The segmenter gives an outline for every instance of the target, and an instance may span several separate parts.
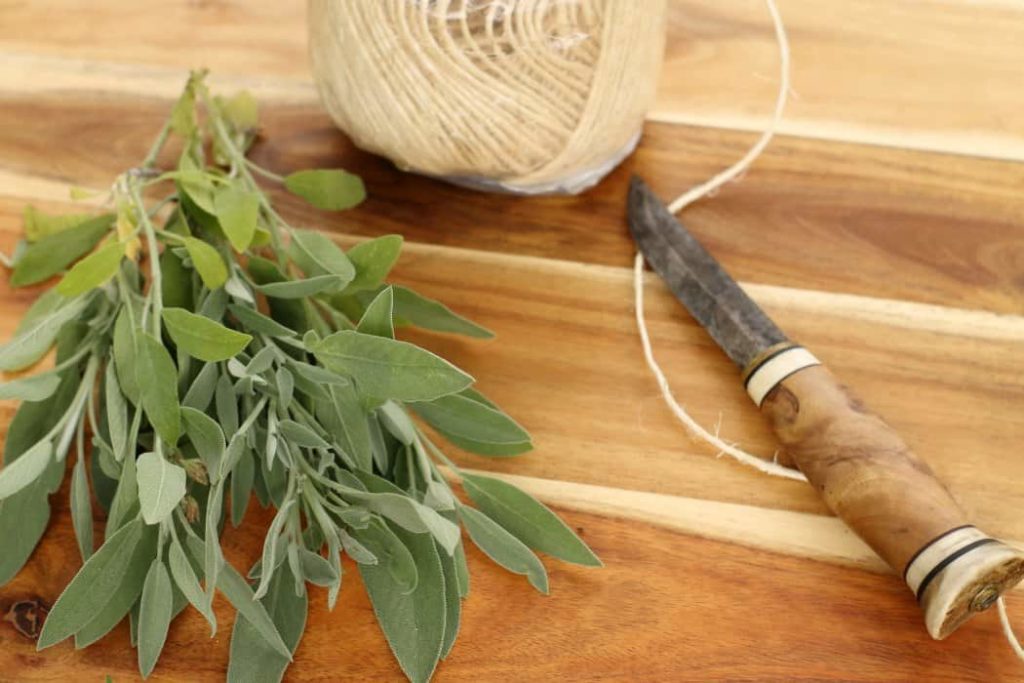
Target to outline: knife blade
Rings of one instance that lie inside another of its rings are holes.
[[[974,527],[935,474],[882,419],[872,413],[807,350],[786,336],[670,212],[643,181],[634,177],[629,190],[627,222],[642,254],[672,292],[741,370],[747,393],[764,414],[789,455],[832,510],[903,578],[921,605],[928,634],[937,639],[946,637],[973,615],[990,607],[1002,593],[1024,579],[1024,553],[991,537]]]

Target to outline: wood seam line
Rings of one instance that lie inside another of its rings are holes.
[[[178,95],[186,76],[185,70],[155,65],[142,65],[103,61],[75,59],[0,49],[0,92],[15,96],[29,94],[57,94],[71,91],[130,95],[169,99]],[[777,131],[781,136],[1009,161],[1024,161],[1024,139],[1011,135],[990,134],[978,131],[953,131],[906,130],[893,127],[859,125],[855,122],[784,118]],[[313,81],[284,77],[262,77],[244,74],[213,73],[210,81],[213,88],[235,89],[248,88],[260,99],[278,104],[317,104],[318,99]],[[728,111],[692,114],[655,108],[647,117],[647,121],[669,125],[680,125],[746,132],[761,132],[764,127],[765,117],[738,114]]]
[[[516,485],[545,503],[561,509],[598,515],[604,517],[650,524],[660,528],[721,542],[729,542],[746,547],[876,572],[891,574],[892,570],[862,541],[836,517],[695,498],[469,469],[463,469],[467,473],[493,477]],[[1024,547],[1017,541],[1007,541],[1019,547]]]
[[[740,282],[743,288],[759,305],[780,310],[819,314],[895,327],[977,339],[1024,342],[1024,316],[996,313],[979,309],[958,308],[903,300],[773,285]],[[407,242],[405,248],[410,253],[426,256],[463,254],[467,259],[480,263],[516,267],[579,277],[597,278],[630,287],[632,282],[632,267],[584,263],[545,257],[501,253],[464,247],[432,245],[418,242]],[[0,168],[0,195],[16,199],[63,202],[69,203],[69,184],[49,178],[19,174]],[[324,233],[340,243],[350,245],[366,239],[342,234]],[[645,273],[645,285],[664,289],[664,285],[654,273]],[[17,194],[10,194],[9,187],[19,189]],[[89,202],[76,202],[75,206],[89,205]]]

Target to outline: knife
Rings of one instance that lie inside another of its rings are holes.
[[[632,178],[628,204],[629,227],[645,260],[739,369],[748,395],[768,420],[787,453],[832,510],[887,563],[903,577],[922,609],[927,630],[934,639],[943,639],[973,615],[992,606],[1002,593],[1024,579],[1024,553],[977,530],[933,472],[882,419],[870,412],[811,352],[788,338],[669,211],[641,179]]]

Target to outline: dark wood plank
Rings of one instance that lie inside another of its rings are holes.
[[[1018,313],[1024,310],[1024,207],[1018,190],[1024,183],[1024,164],[783,137],[776,141],[746,180],[685,211],[684,221],[738,278],[748,281]],[[651,123],[638,154],[596,189],[577,197],[520,198],[481,194],[396,171],[388,162],[355,150],[319,109],[312,107],[284,107],[266,112],[265,139],[256,152],[257,160],[281,172],[311,166],[345,166],[365,176],[372,198],[357,210],[339,215],[322,215],[289,198],[282,199],[286,214],[298,222],[366,236],[400,231],[411,240],[620,266],[629,265],[633,248],[624,226],[624,197],[629,175],[640,172],[666,198],[700,181],[740,156],[751,139],[749,134]],[[77,95],[66,98],[5,99],[0,111],[0,159],[5,170],[105,187],[113,174],[140,160],[165,113],[165,102]],[[2,192],[17,196],[18,187],[6,187]]]

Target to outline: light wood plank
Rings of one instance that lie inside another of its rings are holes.
[[[954,0],[787,0],[778,2],[792,41],[794,93],[782,131],[793,135],[1024,160],[1024,122],[1019,115],[1024,103],[1018,83],[1024,28],[1024,5],[999,0],[965,3]],[[287,99],[312,98],[305,44],[305,6],[264,1],[240,3],[196,3],[180,0],[162,3],[158,15],[146,4],[129,6],[110,0],[82,4],[65,0],[4,5],[0,19],[0,89],[40,90],[93,89],[168,96],[189,67],[208,66],[223,78]],[[774,99],[778,52],[763,0],[733,0],[708,4],[702,0],[670,0],[668,46],[658,102],[650,117],[658,121],[759,131]]]

